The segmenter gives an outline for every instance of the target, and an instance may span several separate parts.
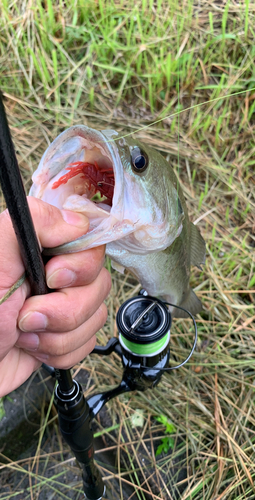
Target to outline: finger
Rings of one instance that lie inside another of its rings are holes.
[[[89,225],[88,219],[83,215],[68,211],[61,210],[33,197],[28,197],[29,206],[36,231],[42,246],[51,247],[70,241],[79,237],[87,232]],[[24,272],[24,266],[21,257],[19,247],[8,210],[6,210],[0,214],[0,233],[2,236],[0,240],[0,260],[1,264],[0,275],[1,289],[4,291],[10,287]]]
[[[72,286],[82,286],[90,283],[95,280],[103,266],[105,253],[105,246],[101,246],[96,248],[72,254],[62,255],[54,257],[46,264],[46,278],[48,287],[54,289]]]
[[[41,364],[41,362],[29,353],[26,352],[21,349],[15,347],[12,348],[1,362],[0,371],[0,398],[8,394],[14,390],[26,381],[29,377]]]
[[[69,332],[59,333],[39,333],[36,335],[32,333],[21,333],[16,346],[24,349],[42,361],[48,363],[48,356],[63,356],[80,348],[88,342],[105,324],[107,317],[107,308],[105,304],[102,304],[91,318],[75,330]],[[36,336],[38,340],[38,344],[36,348],[34,346],[34,337]]]
[[[79,213],[66,210],[61,210],[47,203],[32,197],[28,197],[28,201],[36,231],[39,238],[40,242],[43,247],[53,247],[76,239],[86,233],[89,227],[89,219],[85,216]]]
[[[62,356],[49,356],[47,362],[50,366],[54,366],[54,368],[64,369],[68,369],[72,368],[75,364],[79,363],[87,357],[91,352],[94,348],[96,344],[96,335],[94,335],[87,343],[78,349],[72,352]]]
[[[0,214],[0,232],[1,236],[0,241],[0,263],[1,261],[0,272],[1,296],[3,296],[8,289],[14,284],[17,279],[19,279],[24,272],[24,266],[21,257],[18,244],[9,213],[7,209]]]
[[[45,331],[52,332],[67,332],[77,328],[91,317],[108,295],[111,287],[111,277],[107,270],[103,268],[94,282],[89,285],[82,287],[65,288],[47,295],[30,297],[25,303],[20,313],[18,323],[20,330],[27,332]]]

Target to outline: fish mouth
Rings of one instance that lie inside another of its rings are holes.
[[[37,170],[32,177],[33,183],[30,194],[62,209],[70,210],[85,214],[89,218],[90,224],[88,233],[75,241],[60,246],[53,249],[45,249],[44,254],[53,255],[77,251],[94,247],[120,238],[134,231],[134,224],[130,221],[124,219],[124,175],[121,160],[114,139],[114,135],[119,135],[114,131],[108,130],[101,132],[80,125],[71,127],[58,136],[49,147],[44,154]]]

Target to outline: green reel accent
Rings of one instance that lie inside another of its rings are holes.
[[[133,353],[142,356],[149,356],[154,355],[161,351],[166,345],[169,340],[170,336],[170,332],[167,332],[161,339],[153,343],[144,344],[140,344],[132,342],[128,340],[122,335],[120,333],[119,337],[121,341],[122,344]]]

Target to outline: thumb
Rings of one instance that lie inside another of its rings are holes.
[[[85,215],[67,210],[61,210],[41,200],[32,197],[28,197],[28,201],[30,209],[36,232],[42,247],[54,247],[71,241],[85,234],[89,228],[89,220]]]
[[[61,210],[41,200],[32,197],[28,197],[28,201],[32,217],[37,235],[42,247],[53,247],[73,240],[81,236],[87,232],[89,227],[89,221],[86,216],[69,211]],[[24,266],[21,257],[18,244],[9,214],[8,209],[0,214],[0,260],[1,264],[0,269],[0,299],[24,272]],[[20,288],[24,289],[24,285]]]

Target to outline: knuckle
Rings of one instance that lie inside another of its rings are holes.
[[[56,221],[56,216],[58,209],[52,205],[49,204],[33,197],[28,196],[28,200],[29,206],[36,225],[40,220],[40,225],[42,228],[46,227],[48,228],[52,226]]]
[[[74,352],[60,356],[52,359],[51,361],[52,365],[56,368],[63,369],[69,369],[73,367],[76,363],[78,363],[84,359],[94,348],[96,344],[96,337],[94,334],[87,343],[75,353]]]
[[[64,302],[58,309],[54,311],[54,322],[57,326],[58,329],[64,329],[65,332],[73,330],[78,327],[82,320],[82,312],[81,308],[79,308],[74,304]]]
[[[94,272],[97,272],[99,268],[100,269],[101,269],[103,265],[105,256],[105,246],[98,246],[100,247],[96,247],[91,250],[91,258],[90,260],[92,264]]]
[[[99,308],[96,313],[97,315],[98,323],[100,328],[104,325],[107,319],[108,315],[108,311],[106,306],[103,302]]]
[[[97,278],[101,271],[103,266],[104,260],[104,248],[102,251],[102,247],[97,247],[92,249],[86,250],[76,254],[71,254],[68,257],[69,261],[76,267],[77,271],[77,275],[79,275],[79,280],[85,284],[92,283]],[[97,250],[100,249],[100,251]]]
[[[40,205],[40,212],[42,213],[43,217],[42,216],[43,225],[44,229],[46,227],[47,229],[53,225],[56,221],[56,208],[51,205],[47,204],[49,205],[42,204],[44,205]]]
[[[105,297],[107,297],[111,289],[112,282],[111,280],[111,276],[109,272],[104,268],[103,268],[101,272],[101,277],[103,281],[105,294]]]
[[[96,335],[93,335],[90,339],[88,343],[87,342],[86,350],[86,354],[83,356],[85,357],[90,354],[93,350],[96,344]]]
[[[57,356],[62,356],[68,353],[69,351],[69,347],[66,341],[65,340],[64,335],[60,335],[58,338],[56,344],[55,342],[54,355]]]
[[[75,339],[67,333],[59,333],[61,334],[56,334],[50,335],[50,339],[49,342],[43,344],[43,354],[46,354],[50,356],[55,356],[59,357],[67,355],[73,350],[75,349]]]

